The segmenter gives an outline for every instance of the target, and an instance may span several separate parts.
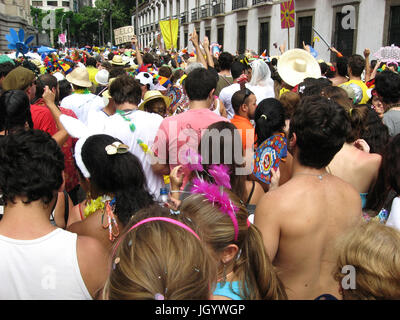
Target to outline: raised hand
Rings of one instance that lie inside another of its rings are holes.
[[[190,39],[189,39],[193,44],[194,46],[198,46],[199,44],[199,40],[198,35],[195,28],[194,28],[193,32],[189,35],[190,37]]]
[[[55,103],[55,96],[54,92],[50,90],[48,86],[45,86],[43,95],[42,96],[43,99],[46,105],[53,104]]]

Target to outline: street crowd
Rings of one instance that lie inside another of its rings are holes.
[[[225,52],[205,38],[201,41],[195,29],[189,37],[194,49],[140,48],[136,35],[126,46],[65,48],[42,54],[31,48],[28,53],[16,50],[0,55],[0,270],[2,276],[0,299],[123,300],[341,300],[400,299],[400,48],[393,46],[373,54],[369,49],[347,57],[331,47],[332,61],[317,60],[310,45],[288,51],[283,44],[277,57],[248,50],[242,54]]]

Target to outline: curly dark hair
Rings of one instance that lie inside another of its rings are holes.
[[[303,165],[317,169],[321,169],[329,165],[334,156],[342,147],[351,128],[349,119],[344,108],[333,101],[323,97],[317,96],[311,96],[303,99],[291,118],[289,137],[292,138],[295,132],[297,139],[297,145],[299,149],[299,162]]]
[[[57,192],[63,183],[62,171],[64,170],[64,155],[54,139],[47,133],[43,131],[31,129],[26,131],[24,130],[5,136],[0,139],[0,191],[6,204],[10,201],[14,204],[16,197],[21,197],[24,203],[28,204],[34,201],[40,200],[47,205],[53,200]]]
[[[376,89],[378,93],[382,98],[384,103],[388,104],[397,103],[400,101],[400,75],[389,70],[385,70],[377,75],[375,79],[375,83]]]
[[[147,181],[141,164],[139,160],[136,156],[129,152],[121,154],[109,155],[105,152],[105,147],[115,142],[121,142],[121,141],[108,135],[100,134],[89,137],[84,144],[82,148],[82,159],[86,167],[90,174],[91,193],[95,195],[110,194],[114,194],[116,198],[116,202],[115,213],[123,224],[126,225],[133,214],[139,210],[145,208],[154,203],[153,198],[147,190]]]
[[[219,66],[221,70],[231,70],[231,66],[234,60],[233,55],[228,52],[222,52],[219,56],[218,60]]]
[[[141,98],[141,94],[142,94],[140,86],[136,80],[132,77],[127,75],[123,75],[116,78],[111,84],[109,88],[110,94],[117,105],[120,105],[127,102],[135,105],[139,105]]]

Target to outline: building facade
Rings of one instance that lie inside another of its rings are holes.
[[[30,4],[29,0],[0,0],[0,52],[5,52],[9,50],[7,47],[8,43],[5,39],[5,34],[9,33],[9,29],[13,28],[17,30],[23,28],[27,34],[27,32],[34,32],[32,25],[32,20],[30,16]]]
[[[180,49],[187,47],[189,51],[193,49],[189,39],[190,34],[195,27],[201,40],[206,34],[211,42],[216,42],[222,45],[224,50],[233,53],[241,53],[248,49],[261,53],[265,50],[272,56],[279,53],[279,46],[285,42],[287,48],[303,48],[303,41],[307,44],[315,43],[314,47],[318,54],[319,59],[330,60],[330,53],[323,39],[330,45],[334,46],[345,55],[350,55],[355,53],[362,54],[365,48],[370,48],[371,52],[376,52],[380,47],[393,44],[400,45],[400,0],[295,0],[295,27],[289,30],[281,28],[280,0],[148,0],[139,6],[138,15],[138,30],[140,44],[145,47],[150,46],[159,31],[158,21],[169,19],[179,19],[178,45]],[[314,32],[313,27],[318,31],[320,37]]]
[[[39,8],[43,10],[47,10],[64,9],[64,11],[73,11],[74,9],[74,4],[76,8],[78,2],[75,0],[31,0],[31,5],[34,7]]]

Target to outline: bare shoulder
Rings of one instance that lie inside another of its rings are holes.
[[[109,251],[106,250],[99,240],[86,236],[78,236],[77,243],[77,253],[79,266],[82,277],[88,290],[93,298],[95,298],[104,285],[109,271],[109,264],[110,260]]]

